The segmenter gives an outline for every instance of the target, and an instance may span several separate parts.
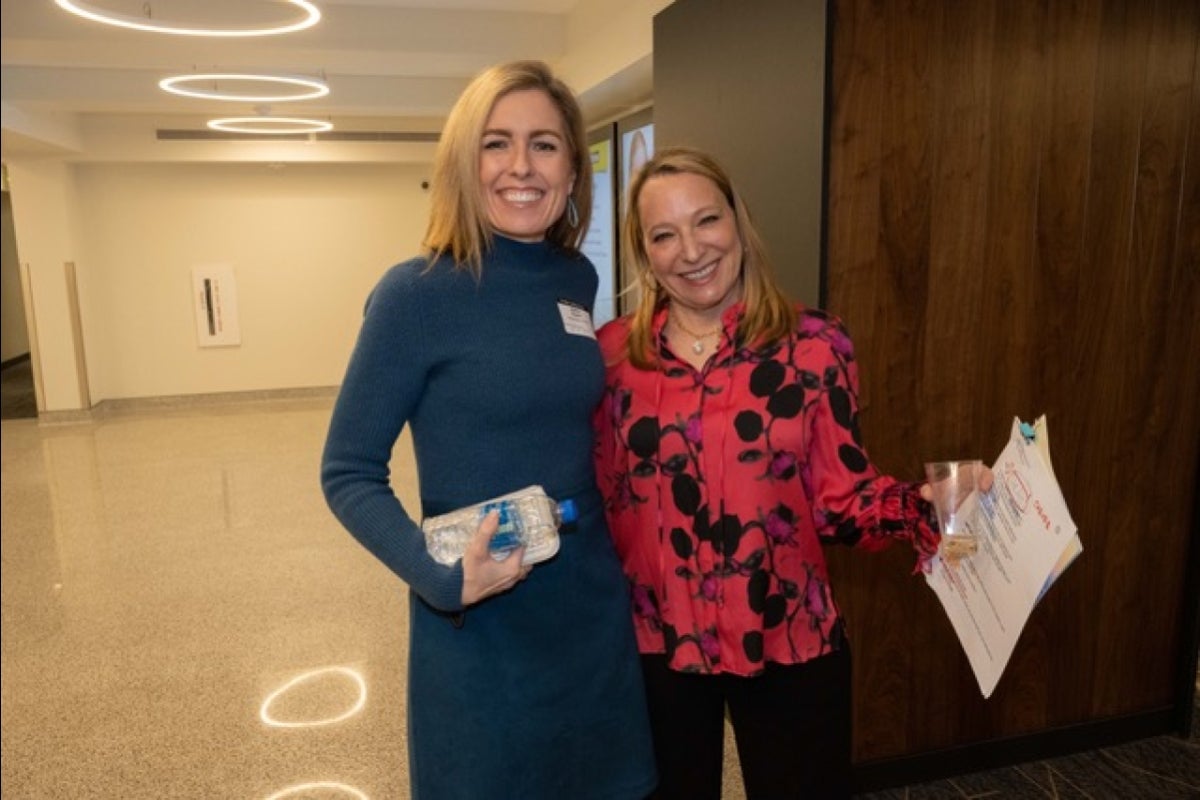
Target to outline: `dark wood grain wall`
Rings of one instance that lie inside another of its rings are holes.
[[[1013,416],[1048,415],[1053,464],[1084,543],[1084,553],[1035,610],[995,694],[983,701],[953,631],[905,553],[831,552],[834,581],[856,648],[855,759],[863,763],[1095,723],[1128,721],[1127,733],[1166,727],[1180,701],[1181,665],[1195,664],[1193,556],[1200,435],[1200,4],[1193,0],[833,0],[831,19],[826,305],[845,319],[856,341],[862,380],[862,427],[873,458],[886,472],[915,478],[928,457],[996,457],[1006,441]]]

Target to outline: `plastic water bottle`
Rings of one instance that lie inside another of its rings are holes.
[[[489,543],[489,551],[495,560],[504,560],[514,549],[525,546],[522,563],[531,564],[546,560],[556,554],[559,548],[559,528],[577,521],[577,510],[573,500],[557,502],[548,496],[541,486],[534,485],[514,492],[440,515],[426,518],[422,524],[428,552],[439,563],[451,565],[461,558],[485,516],[493,510],[499,513],[498,526]]]

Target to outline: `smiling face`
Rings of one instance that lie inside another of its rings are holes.
[[[480,181],[488,220],[495,233],[525,242],[541,241],[550,227],[562,215],[575,178],[569,146],[561,114],[548,94],[539,89],[513,91],[500,97],[491,110],[482,136],[480,155]]]
[[[743,250],[734,210],[716,184],[709,178],[693,173],[660,173],[646,180],[638,197],[637,208],[643,234],[643,243],[651,271],[670,299],[672,313],[696,324],[718,322],[723,311],[741,298]]]

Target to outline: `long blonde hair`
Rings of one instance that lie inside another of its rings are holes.
[[[578,213],[577,224],[573,226],[565,213],[546,231],[546,239],[570,249],[578,249],[589,225],[592,205],[592,171],[581,109],[572,91],[541,61],[523,60],[496,65],[477,75],[466,88],[450,112],[435,153],[431,186],[431,214],[422,244],[430,263],[444,254],[449,254],[459,268],[468,269],[478,277],[482,268],[482,255],[490,246],[492,231],[488,219],[480,185],[480,156],[483,133],[495,102],[510,92],[534,89],[545,92],[560,112],[575,179],[571,195]]]
[[[623,224],[622,252],[625,263],[632,268],[640,290],[638,305],[632,313],[627,348],[628,357],[634,366],[645,369],[653,368],[656,364],[652,325],[656,310],[669,299],[666,291],[654,277],[644,239],[645,233],[639,213],[640,194],[649,179],[660,175],[695,174],[713,181],[732,209],[743,250],[742,273],[744,312],[737,331],[738,341],[748,344],[768,344],[786,337],[795,325],[795,308],[777,283],[764,245],[752,222],[747,208],[724,168],[711,155],[693,148],[676,146],[664,148],[655,153],[633,178],[629,189],[627,211]]]

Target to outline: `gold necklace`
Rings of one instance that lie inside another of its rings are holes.
[[[692,351],[697,355],[701,355],[705,349],[704,340],[714,335],[721,333],[722,328],[718,327],[710,331],[702,333],[698,333],[691,330],[684,325],[676,318],[672,316],[669,319],[672,324],[681,331],[693,338],[693,342],[691,346]]]

